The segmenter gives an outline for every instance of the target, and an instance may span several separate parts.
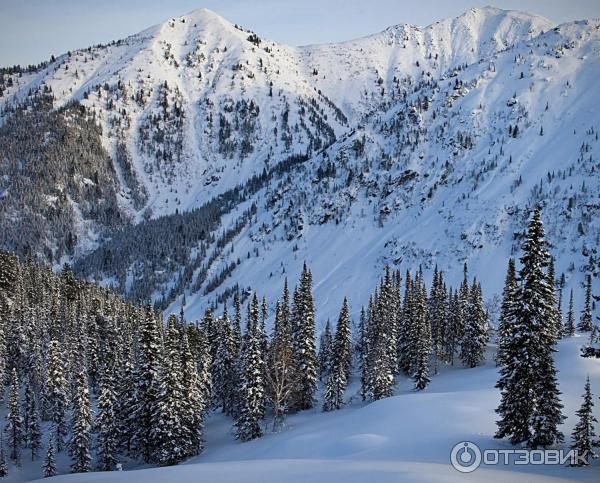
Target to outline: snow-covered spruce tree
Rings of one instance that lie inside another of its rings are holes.
[[[345,296],[339,316],[333,345],[334,357],[334,363],[339,362],[346,379],[350,377],[352,366],[351,337],[349,313],[349,310],[347,298]],[[394,361],[396,355],[394,352]]]
[[[210,355],[208,337],[204,328],[195,329],[197,344],[195,354],[196,359],[195,361],[197,369],[198,379],[197,381],[199,394],[198,398],[202,406],[202,412],[199,416],[203,419],[205,413],[209,410],[213,392],[213,378],[211,372],[212,361]]]
[[[145,462],[151,462],[157,450],[157,443],[155,439],[153,429],[160,425],[158,407],[162,374],[162,345],[161,336],[157,322],[151,309],[147,307],[144,320],[141,329],[139,345],[139,358],[136,377],[136,398],[134,412],[136,422],[134,440],[137,454],[141,456]]]
[[[243,351],[241,359],[241,386],[239,394],[239,413],[235,422],[237,438],[243,441],[248,441],[262,436],[260,421],[264,416],[265,382],[263,378],[265,364],[260,348],[260,341],[258,335],[258,300],[255,293],[249,314],[249,318],[246,332],[244,336]]]
[[[16,368],[13,368],[11,381],[10,392],[7,407],[7,413],[6,417],[7,423],[4,430],[7,437],[7,443],[10,450],[9,458],[14,461],[16,465],[20,466],[21,447],[24,436],[23,419],[21,415],[19,396],[19,383]]]
[[[469,292],[469,302],[465,319],[465,327],[461,345],[461,359],[464,365],[471,368],[478,367],[485,359],[485,349],[489,338],[487,313],[484,306],[481,291],[481,286],[474,280],[471,288]]]
[[[66,414],[68,406],[68,383],[66,378],[65,357],[59,342],[56,340],[50,340],[48,348],[48,358],[46,374],[46,380],[44,385],[45,395],[45,400],[48,406],[47,412],[53,424],[53,430],[55,442],[55,450],[60,453],[64,447],[64,439],[67,433],[67,427]]]
[[[294,301],[294,319],[293,323],[294,333],[294,350],[296,363],[300,376],[296,398],[295,409],[302,410],[313,408],[315,402],[314,395],[316,390],[318,374],[318,367],[315,338],[315,312],[312,293],[312,275],[305,262],[304,264],[296,297]]]
[[[326,323],[325,328],[319,339],[318,364],[319,368],[319,379],[327,378],[331,367],[333,346],[333,340],[331,330],[331,326],[329,318]]]
[[[186,457],[186,446],[189,442],[191,436],[188,432],[190,428],[185,425],[186,411],[185,412],[186,396],[183,384],[180,351],[180,341],[179,332],[175,316],[170,315],[165,335],[163,360],[164,368],[159,387],[158,400],[155,408],[156,414],[152,417],[156,422],[151,431],[151,438],[156,446],[151,457],[161,465],[175,465]]]
[[[368,312],[368,344],[369,348],[367,365],[368,369],[367,382],[368,393],[373,400],[377,400],[389,397],[393,394],[394,378],[394,367],[391,366],[389,358],[389,339],[390,335],[382,316],[379,291],[377,289],[372,298],[372,302]]]
[[[358,338],[356,346],[356,356],[358,360],[360,375],[360,391],[361,399],[365,402],[368,392],[368,354],[369,350],[367,333],[368,329],[367,316],[364,308],[362,306],[359,321],[358,334]]]
[[[343,370],[342,365],[335,362],[328,375],[325,387],[323,410],[326,411],[330,411],[340,409],[344,403],[344,394],[347,384],[347,380]]]
[[[95,422],[95,427],[98,433],[97,442],[97,451],[98,469],[102,471],[110,471],[114,470],[117,462],[118,438],[118,427],[115,411],[115,395],[114,388],[115,382],[110,371],[105,371],[100,384],[100,394],[98,398],[97,407],[98,411]]]
[[[341,408],[344,403],[344,393],[346,389],[348,378],[350,374],[351,357],[350,348],[350,337],[349,314],[347,298],[344,298],[343,305],[339,315],[333,347],[332,365],[329,373],[327,379],[324,398],[325,398],[323,407],[324,411],[329,411]]]
[[[69,454],[72,458],[71,471],[75,473],[87,472],[91,470],[91,462],[92,416],[87,376],[83,369],[77,373],[76,378],[77,387],[75,398],[73,404],[72,427],[72,434],[69,446]]]
[[[448,305],[446,345],[446,350],[447,362],[454,365],[455,356],[460,345],[460,342],[464,328],[463,314],[460,302],[458,290],[452,292],[451,288],[448,298]]]
[[[564,330],[564,335],[567,337],[571,337],[575,335],[575,321],[573,305],[573,289],[571,289],[570,294],[568,310]]]
[[[432,347],[434,363],[435,364],[434,371],[437,372],[437,368],[438,360],[443,361],[447,360],[445,351],[446,347],[447,331],[447,295],[442,271],[439,271],[436,264],[434,271],[429,300],[429,313],[431,322],[432,340]]]
[[[41,447],[41,441],[42,435],[40,417],[36,401],[35,393],[32,390],[29,399],[25,409],[27,416],[27,424],[26,428],[27,434],[27,442],[31,452],[31,457],[32,461],[37,458]]]
[[[430,381],[430,375],[429,375],[432,346],[431,335],[431,327],[428,316],[427,303],[427,293],[426,288],[423,282],[421,272],[416,276],[415,285],[415,293],[413,297],[413,307],[415,320],[414,327],[414,360],[412,377],[414,381],[416,390],[422,390],[426,388]]]
[[[591,275],[586,275],[586,283],[584,305],[581,315],[580,320],[577,326],[578,330],[584,332],[588,332],[593,329],[593,325],[591,303]]]
[[[190,348],[187,332],[183,327],[180,344],[181,348],[182,383],[184,391],[183,423],[189,438],[185,443],[187,456],[194,456],[200,453],[203,448],[203,427],[205,414],[209,407],[209,401],[205,395],[206,391],[203,387],[209,381],[202,381],[199,373],[197,364],[193,354]],[[208,379],[209,375],[202,376]]]
[[[397,372],[403,372],[408,375],[411,374],[414,357],[412,347],[415,320],[413,316],[413,300],[414,284],[411,278],[410,272],[407,271],[405,278],[405,288],[398,331],[398,342],[397,346],[398,354],[398,367]]]
[[[126,454],[133,454],[133,448],[135,433],[137,401],[137,395],[136,391],[137,383],[135,379],[136,375],[134,368],[133,352],[128,349],[133,345],[133,337],[124,336],[126,341],[124,345],[127,349],[120,355],[114,389],[115,395],[114,410],[116,429],[116,434],[119,450]]]
[[[590,383],[588,375],[584,389],[583,402],[576,414],[579,419],[572,432],[572,441],[571,448],[577,451],[580,456],[585,456],[585,460],[578,459],[576,463],[580,466],[588,466],[590,458],[596,458],[599,456],[594,452],[595,438],[594,424],[598,422],[593,413],[594,406]]]
[[[43,469],[43,474],[44,478],[56,476],[57,475],[56,458],[54,444],[51,438],[48,443],[47,452],[44,461],[42,469]]]
[[[211,371],[214,376],[214,384],[216,405],[221,407],[223,412],[232,417],[234,413],[235,395],[235,384],[236,342],[234,336],[233,327],[230,320],[225,311],[219,325],[219,330],[218,345]]]
[[[499,366],[506,364],[506,344],[510,341],[515,322],[516,322],[517,308],[518,283],[516,279],[516,269],[514,259],[510,258],[508,264],[504,287],[498,329],[498,333],[496,361]]]
[[[552,354],[556,341],[556,319],[555,296],[545,271],[549,258],[546,248],[540,210],[536,209],[529,224],[526,240],[523,245],[523,253],[519,275],[520,285],[517,300],[517,313],[513,329],[506,340],[504,357],[497,386],[501,391],[501,402],[496,411],[499,415],[497,438],[509,437],[513,444],[526,443],[532,447],[547,447],[563,440],[563,436],[557,427],[564,420]]]
[[[377,305],[375,309],[378,313],[377,317],[381,324],[382,329],[386,331],[388,342],[386,362],[394,375],[397,373],[398,361],[398,324],[397,320],[398,314],[398,306],[399,300],[397,300],[398,293],[394,284],[394,277],[389,266],[386,266],[379,288],[379,295],[377,299]],[[350,371],[347,371],[348,376]]]

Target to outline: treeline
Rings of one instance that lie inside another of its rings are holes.
[[[241,215],[232,228],[224,230],[219,237],[215,233],[220,226],[222,217],[229,213],[274,179],[284,175],[306,160],[306,155],[294,155],[266,170],[253,176],[243,184],[226,191],[199,207],[188,211],[145,220],[135,225],[124,225],[111,233],[110,239],[106,240],[95,250],[77,260],[73,267],[76,275],[89,279],[112,279],[115,290],[133,300],[150,300],[156,292],[161,294],[155,308],[164,309],[189,286],[198,291],[204,282],[211,264],[222,252],[227,244],[245,225],[257,210],[253,204]],[[129,274],[131,278],[131,284],[125,284]],[[176,276],[176,285],[170,284]],[[209,254],[212,244],[215,250]],[[216,286],[218,280],[210,283]]]

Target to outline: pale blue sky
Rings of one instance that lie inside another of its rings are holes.
[[[0,65],[37,63],[55,54],[124,37],[167,19],[201,7],[209,8],[234,23],[240,24],[274,40],[293,45],[339,41],[375,33],[391,25],[402,23],[426,25],[445,17],[456,16],[471,7],[491,4],[500,8],[517,9],[534,12],[559,23],[569,20],[600,17],[600,0],[339,0],[76,0],[0,0]]]

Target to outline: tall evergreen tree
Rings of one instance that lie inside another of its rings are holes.
[[[586,332],[590,332],[593,328],[592,314],[591,303],[591,275],[587,275],[586,280],[585,297],[584,304],[579,323],[577,327],[579,331]]]
[[[47,404],[47,412],[53,424],[53,429],[56,446],[55,450],[60,453],[64,446],[64,439],[67,433],[67,425],[66,416],[68,405],[68,383],[66,377],[65,357],[58,341],[56,340],[51,340],[48,349],[48,365],[46,373],[45,392],[45,400]]]
[[[508,264],[507,272],[503,291],[503,295],[498,330],[498,347],[496,357],[496,361],[498,365],[502,366],[506,364],[507,348],[512,338],[512,331],[516,323],[517,309],[518,283],[516,277],[516,269],[514,259],[510,258]]]
[[[318,368],[315,339],[315,313],[312,292],[312,275],[305,262],[302,272],[296,298],[294,302],[294,345],[296,362],[300,376],[296,398],[296,409],[303,410],[313,408],[315,401],[314,396],[316,389],[318,374]]]
[[[137,451],[142,457],[145,462],[150,462],[156,453],[158,445],[153,430],[160,425],[158,418],[160,414],[158,409],[162,371],[162,342],[158,326],[149,306],[145,314],[145,319],[141,328],[139,347],[139,359],[136,377],[136,405],[134,409],[136,424],[134,437]]]
[[[95,426],[98,432],[97,450],[98,468],[102,471],[111,471],[115,469],[117,461],[118,435],[118,431],[115,410],[115,402],[114,381],[111,373],[106,371],[102,379],[100,387],[100,393],[97,404],[98,408],[98,413],[95,422]]]
[[[47,451],[43,466],[43,474],[44,478],[56,476],[57,472],[55,452],[54,445],[52,439],[49,439]]]
[[[588,466],[590,458],[597,458],[598,456],[594,451],[595,438],[594,424],[598,422],[593,413],[594,406],[590,383],[588,375],[585,385],[582,404],[580,408],[576,413],[579,419],[572,432],[572,441],[571,448],[577,451],[582,458],[585,454],[585,459],[577,459],[578,466]]]
[[[10,449],[9,456],[19,467],[20,463],[21,447],[24,437],[23,419],[21,415],[19,396],[19,383],[16,368],[12,368],[12,376],[6,418],[7,422],[5,430],[8,440],[8,445]]]
[[[210,374],[202,374],[203,380],[202,379],[190,348],[187,331],[183,330],[181,337],[181,351],[182,383],[185,397],[182,416],[188,439],[185,443],[187,456],[193,456],[199,454],[203,448],[203,431],[204,417],[209,405],[207,391],[206,387],[210,385]]]
[[[80,370],[76,375],[77,387],[73,407],[72,435],[69,447],[69,453],[73,461],[71,465],[71,472],[76,473],[87,472],[91,470],[91,456],[90,452],[91,448],[92,417],[87,376],[85,370]]]
[[[548,265],[549,255],[546,248],[540,210],[536,209],[529,224],[526,240],[523,245],[523,255],[520,260],[522,268],[519,273],[520,285],[517,301],[517,312],[515,324],[505,345],[505,353],[497,386],[501,391],[501,402],[496,411],[500,416],[496,438],[509,437],[513,444],[525,442],[532,447],[546,447],[561,441],[564,437],[557,427],[564,419],[561,412],[562,408],[552,353],[557,339],[555,297],[545,269]]]
[[[575,335],[575,322],[573,306],[573,291],[572,288],[570,292],[569,305],[564,330],[564,336],[571,337]]]
[[[37,458],[41,447],[41,441],[42,435],[39,411],[37,405],[35,395],[32,390],[27,406],[26,404],[27,424],[26,428],[27,434],[27,440],[31,453],[31,457],[32,461]]]
[[[164,370],[159,385],[158,401],[155,409],[156,413],[152,418],[158,422],[152,429],[152,439],[156,445],[152,458],[162,465],[174,465],[186,457],[186,445],[191,437],[185,424],[185,400],[187,396],[183,385],[182,374],[179,331],[175,317],[171,316],[168,321],[164,344]]]
[[[473,368],[481,364],[485,359],[485,348],[489,338],[487,314],[484,307],[481,292],[481,286],[474,280],[471,288],[469,292],[469,302],[467,309],[465,320],[465,327],[461,347],[461,358],[465,366]]]
[[[320,337],[318,357],[319,373],[320,380],[324,377],[327,378],[331,368],[333,347],[333,339],[331,331],[331,326],[328,318],[323,332]]]
[[[344,403],[344,394],[350,372],[351,361],[350,342],[349,312],[347,298],[344,298],[343,305],[339,315],[333,347],[333,353],[331,370],[328,375],[325,391],[323,411],[329,411],[341,408]]]
[[[420,272],[415,281],[415,293],[413,298],[415,323],[414,328],[414,360],[412,377],[414,381],[416,390],[422,390],[426,388],[430,381],[429,369],[432,349],[431,326],[428,317],[426,289]]]
[[[262,429],[259,422],[264,416],[265,382],[263,378],[265,372],[263,355],[260,348],[260,340],[258,334],[258,300],[255,293],[249,313],[248,323],[243,346],[239,413],[235,422],[237,438],[243,441],[248,441],[262,436]]]
[[[219,333],[218,346],[213,364],[212,371],[214,378],[215,397],[217,401],[217,405],[221,407],[223,412],[228,415],[233,416],[235,403],[236,377],[235,373],[236,359],[236,343],[232,324],[225,312],[221,321]]]

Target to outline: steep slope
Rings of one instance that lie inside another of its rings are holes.
[[[2,118],[9,118],[14,100],[25,100],[31,90],[44,89],[55,94],[55,108],[75,100],[102,125],[101,143],[112,158],[119,211],[118,230],[95,223],[83,210],[74,210],[72,226],[86,226],[87,236],[78,236],[77,253],[93,250],[88,257],[76,257],[78,273],[111,283],[135,298],[152,298],[173,312],[184,302],[189,316],[199,316],[206,306],[238,286],[259,288],[273,301],[279,292],[283,274],[295,279],[305,259],[313,268],[320,323],[338,311],[343,294],[349,294],[355,313],[375,283],[383,265],[447,269],[466,260],[491,294],[499,289],[506,259],[519,241],[528,206],[541,202],[559,270],[576,287],[585,272],[598,273],[598,121],[598,98],[593,86],[600,69],[598,21],[565,24],[553,30],[549,21],[534,15],[485,7],[424,28],[400,24],[373,36],[337,44],[292,48],[264,39],[204,9],[173,19],[121,41],[64,55],[37,70],[2,72]],[[9,194],[11,178],[4,178],[1,188]]]

